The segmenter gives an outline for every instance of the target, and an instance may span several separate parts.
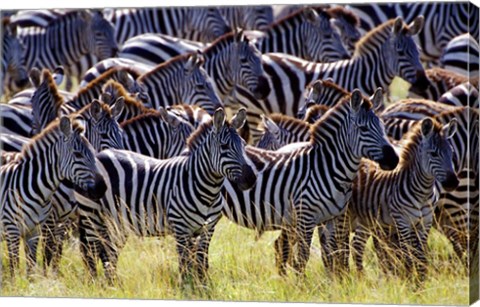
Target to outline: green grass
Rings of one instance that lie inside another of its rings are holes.
[[[362,278],[353,271],[343,280],[330,278],[325,271],[321,260],[318,237],[314,237],[311,256],[306,272],[306,278],[298,277],[290,271],[286,278],[279,277],[274,264],[273,244],[279,232],[266,233],[256,241],[254,232],[222,219],[216,229],[210,249],[210,280],[206,289],[202,291],[184,290],[179,285],[177,259],[173,237],[151,238],[143,238],[131,237],[120,255],[118,271],[120,284],[114,287],[107,286],[105,278],[101,275],[94,284],[86,279],[86,270],[80,258],[78,244],[75,239],[69,241],[61,263],[61,271],[59,276],[44,276],[40,268],[30,281],[25,276],[25,260],[21,259],[21,270],[14,282],[3,280],[1,296],[79,297],[84,298],[121,298],[244,301],[366,303],[468,305],[468,279],[462,266],[448,258],[453,254],[452,248],[444,237],[433,231],[429,241],[430,253],[430,261],[427,281],[421,289],[416,289],[409,280],[385,276],[378,268],[371,242],[367,245],[365,257],[365,273]],[[5,243],[3,243],[2,258],[4,276],[8,276]]]

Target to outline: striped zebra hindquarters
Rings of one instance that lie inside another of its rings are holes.
[[[241,110],[228,124],[225,120],[225,112],[219,108],[214,114],[212,120],[200,126],[188,140],[188,150],[180,156],[164,160],[154,159],[128,151],[106,150],[97,155],[103,173],[110,187],[104,198],[97,203],[79,195],[80,209],[80,230],[83,256],[91,274],[96,275],[95,260],[98,255],[102,260],[108,280],[112,282],[116,279],[116,268],[119,253],[131,231],[140,236],[159,236],[167,234],[173,234],[177,243],[177,249],[179,256],[179,265],[182,281],[188,281],[190,277],[197,278],[203,282],[208,269],[208,248],[215,225],[220,217],[222,205],[219,195],[225,177],[245,189],[249,189],[257,177],[244,158],[244,144],[235,130],[243,125],[245,118],[245,110]],[[187,174],[195,174],[195,176],[184,176]]]

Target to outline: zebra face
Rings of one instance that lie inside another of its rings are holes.
[[[217,109],[212,118],[213,124],[214,143],[211,149],[211,154],[214,161],[212,161],[218,173],[224,176],[233,183],[237,185],[242,190],[246,190],[252,187],[256,180],[256,176],[252,169],[246,160],[245,147],[245,141],[238,135],[237,130],[242,127],[246,120],[246,110],[242,108],[232,119],[230,124],[226,123],[224,109]]]
[[[261,31],[266,29],[272,23],[274,19],[273,14],[273,10],[271,6],[250,6],[246,7],[242,7],[243,11],[243,17],[244,29],[249,30],[259,30]]]
[[[189,137],[194,131],[195,129],[192,124],[180,116],[174,113],[173,111],[164,109],[162,106],[158,110],[163,120],[164,121],[169,124],[170,129],[168,130],[169,140],[165,145],[166,147],[165,151],[167,157],[172,157],[178,155],[178,148],[185,148]]]
[[[198,40],[206,43],[211,42],[223,35],[230,32],[232,30],[228,25],[218,9],[219,8],[207,7],[202,8],[189,8],[189,12],[186,19],[188,23],[188,31],[198,32],[200,36]]]
[[[248,40],[244,35],[243,32],[238,32],[235,37],[235,50],[231,57],[231,70],[234,74],[234,83],[239,84],[247,88],[252,93],[256,99],[263,99],[267,97],[270,92],[270,87],[267,79],[264,74],[262,63],[262,56],[260,52],[253,43]]]
[[[15,28],[11,28],[7,26],[4,31],[2,41],[2,73],[8,75],[11,80],[13,89],[16,90],[24,88],[29,83],[28,74],[23,62],[24,47],[16,36],[16,32]]]
[[[115,32],[113,24],[106,20],[101,12],[95,12],[91,24],[91,33],[93,33],[95,43],[94,52],[97,57],[101,60],[108,58],[115,57],[119,51],[114,34]]]
[[[68,181],[74,184],[76,188],[82,190],[83,194],[92,199],[98,199],[103,196],[107,188],[104,180],[97,167],[95,158],[93,148],[86,138],[81,134],[83,130],[77,122],[72,123],[70,118],[66,116],[61,116],[59,125],[62,136],[59,141],[60,151],[60,163],[59,168],[63,178],[59,179]]]
[[[213,114],[215,110],[224,106],[214,89],[212,80],[206,71],[202,66],[204,62],[202,54],[200,52],[191,55],[186,62],[184,68],[185,73],[182,100],[186,103],[191,104],[195,104],[201,107],[210,114]]]
[[[89,139],[93,147],[97,151],[101,151],[107,149],[124,149],[123,138],[123,132],[117,120],[123,109],[124,105],[124,101],[123,98],[118,100],[110,107],[108,104],[95,100],[91,103],[89,112],[91,124],[89,136],[92,136]]]
[[[280,127],[273,121],[269,118],[261,114],[262,119],[262,123],[265,131],[258,142],[256,147],[268,150],[276,150],[284,145],[280,143],[281,138],[281,134]]]
[[[331,19],[332,24],[337,30],[340,34],[341,40],[346,48],[350,54],[353,54],[355,47],[356,42],[361,38],[361,34],[355,24],[353,24],[347,20],[342,16],[338,16],[338,17]]]
[[[351,122],[349,131],[350,141],[350,145],[354,154],[359,158],[365,157],[379,163],[380,167],[385,170],[391,170],[395,169],[399,161],[399,157],[393,147],[388,140],[385,131],[384,124],[374,112],[371,104],[363,101],[362,95],[358,89],[352,92],[350,103],[352,111],[350,121]],[[381,90],[377,90],[375,95],[382,95]]]
[[[421,89],[427,89],[430,83],[426,77],[425,71],[421,63],[420,58],[419,51],[413,37],[419,33],[423,26],[423,16],[419,16],[409,26],[405,25],[401,18],[397,18],[394,23],[390,49],[386,57],[393,60],[388,62],[393,65],[392,70],[394,73],[413,85]]]
[[[423,170],[427,173],[432,176],[441,183],[442,187],[447,191],[452,191],[458,186],[459,182],[454,170],[453,161],[453,151],[449,140],[455,133],[457,129],[457,122],[455,118],[448,124],[437,130],[432,119],[427,118],[421,121],[421,131],[423,139],[421,145],[422,155],[421,153]]]
[[[318,14],[314,9],[308,8],[303,13],[306,20],[302,25],[302,29],[303,37],[302,41],[304,45],[305,51],[304,59],[316,62],[333,62],[349,58],[350,56],[348,52],[345,48],[337,32],[332,27],[330,21],[330,17],[326,12],[322,11]]]

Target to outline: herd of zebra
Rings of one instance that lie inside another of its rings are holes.
[[[381,268],[385,273],[402,274],[421,282],[427,277],[428,259],[427,239],[433,226],[452,242],[457,262],[478,269],[478,262],[479,156],[479,9],[468,2],[432,3],[296,6],[244,6],[108,9],[57,9],[2,12],[2,103],[0,107],[1,177],[0,236],[7,245],[10,275],[14,277],[19,265],[20,240],[24,240],[28,275],[37,262],[37,245],[41,243],[44,267],[58,271],[64,243],[72,228],[79,237],[81,256],[92,278],[97,276],[96,261],[102,261],[106,277],[114,283],[119,254],[129,235],[150,236],[174,235],[182,280],[206,281],[208,274],[208,250],[216,224],[222,217],[256,232],[280,231],[274,245],[276,266],[281,276],[290,270],[304,275],[315,228],[318,232],[325,269],[332,274],[348,273],[350,249],[358,272],[363,270],[362,258],[367,241],[371,235]],[[395,98],[391,84],[397,76],[410,84],[406,99]]]

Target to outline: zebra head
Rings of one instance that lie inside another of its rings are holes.
[[[1,68],[2,82],[7,74],[12,83],[12,90],[23,89],[29,82],[27,71],[24,65],[23,60],[24,48],[17,36],[16,30],[16,26],[9,26],[9,18],[3,18],[2,22],[3,26],[2,45],[2,66]]]
[[[281,135],[281,131],[279,126],[272,120],[266,116],[262,114],[261,116],[262,120],[262,123],[264,127],[264,132],[258,142],[256,147],[268,150],[276,150],[284,145],[280,143]]]
[[[401,17],[397,17],[394,22],[392,30],[392,35],[389,42],[389,48],[385,48],[386,56],[385,54],[386,64],[390,64],[390,69],[394,74],[399,76],[408,82],[412,84],[412,87],[426,90],[429,87],[430,83],[427,78],[421,62],[418,48],[414,40],[413,36],[417,35],[422,29],[424,22],[424,16],[418,16],[409,26],[405,25]]]
[[[93,100],[91,104],[87,105],[84,110],[79,112],[85,121],[86,128],[85,135],[87,139],[92,145],[97,152],[107,149],[124,149],[123,140],[123,133],[117,120],[124,107],[124,97],[119,97],[111,106],[107,103],[103,103],[97,99]]]
[[[62,116],[59,121],[59,127],[61,136],[56,144],[59,148],[59,165],[57,166],[60,171],[61,176],[60,180],[66,180],[74,184],[77,189],[79,189],[91,199],[98,199],[103,196],[107,188],[104,180],[97,166],[93,148],[86,138],[82,135],[83,129],[77,121],[73,121],[67,116]]]
[[[181,98],[182,101],[189,104],[195,104],[201,107],[210,114],[213,114],[218,107],[223,107],[223,105],[213,86],[213,83],[209,75],[203,67],[204,59],[201,51],[197,51],[197,53],[190,54],[185,62],[184,60],[184,76]]]
[[[455,173],[453,163],[453,152],[452,147],[449,141],[455,133],[457,129],[457,121],[455,118],[447,124],[442,127],[441,125],[435,122],[430,118],[424,118],[420,124],[422,138],[421,145],[421,165],[424,172],[434,177],[442,186],[446,191],[451,191],[457,187],[459,183],[459,181]]]
[[[387,138],[384,125],[380,118],[375,114],[372,103],[364,100],[360,91],[356,89],[351,93],[350,104],[350,110],[349,143],[353,154],[360,158],[365,157],[379,163],[380,167],[385,170],[393,170],[397,165],[399,161],[399,157]],[[382,89],[377,89],[374,95],[374,99],[383,99]]]
[[[113,24],[105,19],[101,11],[96,11],[91,18],[91,22],[89,24],[89,29],[85,31],[93,35],[94,45],[94,54],[101,60],[108,58],[115,57],[117,54],[119,49],[116,42],[115,35],[114,36],[115,30]]]
[[[166,147],[164,150],[166,157],[172,157],[178,155],[179,148],[185,148],[189,137],[194,131],[195,129],[192,124],[183,118],[173,112],[162,107],[161,106],[158,110],[163,121],[169,125],[168,134],[168,141],[163,145]]]
[[[302,13],[304,20],[301,25],[302,39],[302,43],[304,50],[304,58],[307,60],[317,62],[333,62],[349,58],[350,54],[345,48],[338,33],[332,28],[330,21],[330,16],[323,10],[317,12],[311,8],[306,8]]]
[[[250,165],[246,162],[245,145],[245,141],[238,135],[237,130],[242,127],[246,120],[246,110],[242,108],[231,120],[230,123],[226,122],[224,109],[217,109],[212,118],[213,125],[211,134],[212,136],[212,145],[210,149],[211,162],[218,173],[224,176],[233,183],[243,190],[247,190],[253,186],[256,180],[256,176]]]
[[[356,42],[361,38],[361,34],[359,30],[360,21],[357,15],[351,11],[339,6],[340,7],[334,7],[327,10],[328,13],[331,17],[330,21],[340,34],[341,39],[344,45],[349,52],[353,54],[355,47]]]
[[[270,92],[270,87],[267,79],[264,75],[264,70],[263,70],[261,53],[253,43],[249,41],[247,37],[243,33],[243,31],[239,31],[235,36],[234,48],[230,57],[231,64],[230,71],[234,74],[233,79],[234,83],[244,86],[252,93],[253,93],[256,99],[263,99],[267,97]]]
[[[274,19],[273,14],[273,8],[270,6],[246,6],[237,8],[243,11],[243,25],[245,30],[264,30],[272,23]]]
[[[218,8],[214,7],[200,7],[198,8],[188,8],[188,12],[185,20],[187,23],[186,27],[186,31],[191,32],[197,32],[200,36],[195,39],[195,40],[203,42],[208,43],[213,41],[219,37],[231,31],[231,29],[228,25],[225,20],[222,16]]]

